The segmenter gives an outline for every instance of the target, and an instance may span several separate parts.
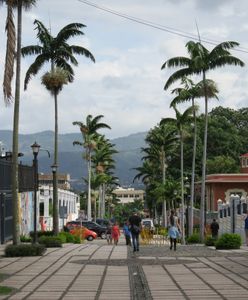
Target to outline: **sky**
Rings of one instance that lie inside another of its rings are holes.
[[[59,133],[78,132],[78,128],[72,125],[73,121],[85,121],[87,115],[104,115],[102,121],[108,124],[111,128],[102,132],[110,139],[129,135],[134,133],[147,131],[158,124],[163,117],[174,117],[174,111],[169,106],[172,99],[171,89],[180,86],[180,81],[168,91],[164,91],[164,85],[167,79],[177,69],[169,69],[161,70],[162,64],[168,59],[179,55],[187,56],[185,45],[191,38],[173,34],[163,30],[138,23],[101,10],[77,0],[38,0],[36,7],[27,12],[23,12],[23,29],[22,46],[37,44],[36,34],[33,23],[35,19],[40,20],[47,28],[51,28],[51,33],[55,36],[61,28],[72,22],[78,22],[86,25],[83,36],[69,40],[70,44],[80,45],[91,51],[97,61],[94,65],[87,57],[77,56],[79,64],[74,68],[75,74],[75,81],[65,86],[59,96]],[[237,51],[231,52],[248,64],[248,0],[242,0],[92,0],[92,2],[103,8],[107,8],[129,16],[148,21],[157,27],[172,28],[187,36],[197,36],[197,23],[202,40],[209,39],[218,43],[229,40],[237,41],[245,52]],[[41,76],[50,69],[48,63],[29,83],[27,91],[21,90],[21,98],[19,132],[24,134],[39,132],[47,130],[54,130],[54,100],[41,84]],[[209,110],[219,105],[236,109],[246,107],[248,96],[248,74],[247,67],[226,67],[209,72],[207,77],[216,81],[219,89],[219,100],[210,100]],[[6,6],[0,6],[0,79],[2,83],[4,67],[6,39],[5,30]],[[12,129],[13,117],[13,104],[7,107],[4,103],[2,90],[0,92],[0,130]],[[22,84],[28,67],[35,60],[33,56],[22,59]],[[200,107],[200,112],[203,112],[203,99],[199,99],[198,103]],[[211,50],[214,46],[204,42],[204,46]],[[179,110],[184,110],[187,106],[180,106]],[[199,76],[193,80],[201,81]]]

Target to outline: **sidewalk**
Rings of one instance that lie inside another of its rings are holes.
[[[43,257],[0,258],[0,273],[10,276],[4,280],[0,284],[17,288],[15,293],[8,296],[0,296],[0,299],[29,299],[37,300],[62,299],[66,300],[81,299],[103,299],[107,300],[116,299],[120,300],[137,299],[178,299],[194,299],[201,300],[210,299],[214,300],[221,299],[248,299],[248,248],[243,246],[240,250],[226,251],[218,251],[202,246],[179,246],[176,252],[170,251],[168,246],[140,246],[140,252],[133,254],[131,248],[126,246],[122,238],[118,246],[107,245],[105,240],[98,240],[82,244],[67,244],[62,248],[50,248]]]

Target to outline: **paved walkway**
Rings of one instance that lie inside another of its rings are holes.
[[[21,299],[38,300],[61,299],[65,300],[82,299],[96,299],[107,300],[116,299],[120,300],[157,299],[179,300],[184,299],[210,300],[228,299],[248,299],[248,248],[244,247],[235,251],[218,251],[202,246],[179,246],[176,252],[170,251],[168,246],[141,246],[140,252],[133,254],[130,247],[125,246],[123,238],[118,246],[106,245],[106,241],[99,240],[80,245],[76,244],[67,244],[62,248],[49,248],[44,256],[40,257],[6,258],[0,256],[0,273],[8,276],[0,284],[17,288],[10,296],[0,296],[0,299]]]

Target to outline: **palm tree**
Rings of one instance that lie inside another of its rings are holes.
[[[42,82],[54,97],[55,111],[55,122],[54,145],[54,158],[53,165],[57,167],[58,165],[58,108],[57,97],[64,84],[68,82],[73,82],[74,78],[74,72],[70,64],[77,66],[78,62],[75,57],[75,54],[79,55],[83,55],[89,58],[95,63],[95,59],[91,52],[83,47],[74,45],[69,45],[68,40],[73,37],[83,35],[81,28],[85,27],[85,25],[78,23],[72,23],[67,25],[60,30],[56,37],[52,36],[47,28],[39,21],[35,19],[34,23],[36,27],[39,44],[27,46],[22,48],[22,54],[24,57],[30,55],[36,55],[36,60],[31,64],[26,73],[24,83],[24,89],[26,89],[31,77],[37,75],[45,63],[51,63],[51,73],[46,73],[43,77]],[[53,185],[54,192],[53,201],[54,205],[53,220],[53,229],[56,235],[58,232],[58,212],[57,210],[58,206],[57,183],[57,171],[54,174],[54,187]]]
[[[228,65],[240,66],[244,66],[243,61],[231,55],[230,50],[234,48],[240,44],[233,41],[228,41],[220,43],[216,46],[210,51],[206,48],[199,42],[189,41],[186,45],[189,55],[189,57],[175,57],[168,60],[163,64],[161,68],[163,69],[167,66],[168,67],[183,67],[171,75],[167,81],[164,88],[166,90],[176,81],[183,78],[183,76],[196,75],[202,75],[204,86],[205,108],[205,120],[204,137],[203,146],[202,169],[201,199],[201,227],[200,229],[201,239],[203,242],[204,236],[204,223],[205,215],[204,217],[205,205],[205,184],[206,170],[207,148],[208,115],[208,100],[206,80],[206,73],[211,70]]]
[[[184,205],[184,153],[183,148],[184,140],[186,133],[184,129],[185,125],[187,125],[192,118],[194,107],[190,107],[183,112],[182,114],[178,111],[176,107],[174,105],[173,109],[174,108],[176,114],[176,118],[165,118],[161,120],[160,124],[170,124],[174,125],[177,129],[180,140],[180,161],[181,168],[180,166],[181,172],[181,197],[182,217],[182,225],[181,223],[182,231],[182,241],[183,245],[185,243],[184,222],[184,210],[185,212]]]
[[[192,163],[191,184],[190,189],[191,187],[190,198],[190,207],[191,207],[189,219],[189,235],[193,235],[193,211],[194,199],[195,177],[195,167],[196,153],[197,135],[196,112],[197,107],[195,105],[195,99],[203,97],[205,92],[204,87],[204,82],[202,81],[196,84],[193,83],[193,81],[186,77],[183,76],[181,84],[185,86],[182,88],[176,88],[171,92],[178,95],[171,101],[170,106],[171,107],[183,102],[192,100],[192,107],[196,109],[193,110],[194,129],[193,148]],[[218,99],[217,94],[218,90],[214,81],[206,79],[205,84],[206,82],[207,88],[208,98],[214,98]]]
[[[88,193],[87,210],[87,214],[88,220],[92,220],[91,213],[91,187],[92,157],[92,153],[95,148],[97,143],[96,142],[98,135],[98,130],[105,128],[111,129],[112,128],[108,125],[104,123],[100,123],[100,121],[103,117],[103,115],[99,115],[93,118],[93,116],[89,114],[86,118],[86,120],[85,125],[82,121],[77,121],[73,122],[73,125],[75,125],[79,126],[79,128],[82,134],[83,140],[83,142],[78,141],[74,141],[72,145],[78,145],[84,147],[86,150],[86,159],[88,163]]]
[[[18,181],[18,156],[19,142],[18,138],[19,134],[19,118],[20,96],[20,84],[21,62],[21,51],[22,29],[22,10],[23,8],[27,10],[31,8],[36,2],[36,0],[0,0],[0,4],[6,3],[8,12],[6,23],[7,37],[7,43],[5,64],[4,81],[3,83],[4,97],[6,103],[10,102],[12,98],[11,83],[13,77],[14,59],[16,56],[16,70],[15,87],[14,108],[13,127],[12,150],[12,176],[11,180],[12,184],[13,222],[13,244],[19,244],[20,242],[19,214],[18,199],[19,184]],[[14,23],[13,18],[13,10],[15,7],[17,10],[17,48],[16,50],[16,32]]]

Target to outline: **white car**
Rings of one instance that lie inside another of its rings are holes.
[[[144,218],[146,219],[142,219],[141,222],[142,227],[145,228],[149,229],[151,232],[155,232],[155,227],[152,219],[148,218]]]

